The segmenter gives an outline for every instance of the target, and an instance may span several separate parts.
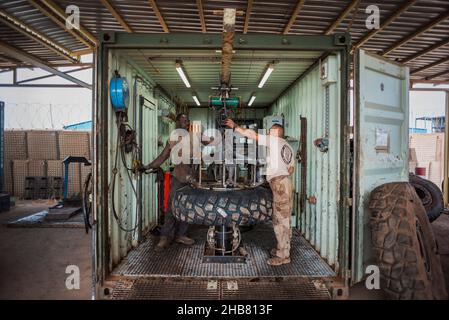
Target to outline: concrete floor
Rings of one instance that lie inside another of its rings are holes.
[[[9,228],[4,225],[5,222],[17,219],[46,209],[54,203],[43,201],[20,201],[8,212],[0,213],[0,299],[91,299],[91,235],[86,235],[85,230],[80,228]],[[68,265],[78,265],[80,272],[80,290],[67,290],[65,283],[67,275],[65,272]]]
[[[41,201],[20,201],[10,212],[0,213],[0,299],[91,299],[91,235],[86,235],[84,229],[76,228],[7,228],[3,223],[41,211],[49,207],[52,203]],[[446,284],[449,290],[449,216],[444,215],[432,224],[438,241],[443,267],[446,278]],[[362,283],[350,289],[350,299],[381,299],[385,296],[381,291],[374,290],[368,291]],[[80,270],[81,285],[79,290],[68,290],[64,284],[67,276],[65,272],[67,265],[77,265]]]

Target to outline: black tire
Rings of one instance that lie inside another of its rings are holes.
[[[434,221],[440,216],[444,209],[444,204],[442,191],[438,187],[437,185],[430,181],[422,178],[413,174],[410,174],[409,179],[410,182],[414,188],[424,207],[427,213],[428,218],[430,222]]]
[[[233,224],[241,226],[249,226],[264,222],[271,220],[272,210],[272,194],[270,188],[260,187],[235,191],[219,191],[204,189],[198,189],[190,186],[186,186],[176,191],[172,205],[172,211],[175,218],[181,221],[185,221],[190,224],[194,224],[210,226],[223,224],[229,226]]]
[[[380,270],[381,282],[381,287],[387,294],[389,298],[396,299],[447,299],[444,277],[439,256],[437,252],[437,247],[431,226],[420,200],[411,184],[403,182],[404,183],[391,183],[380,186],[372,192],[369,207],[371,214],[371,231],[374,257],[377,261]]]

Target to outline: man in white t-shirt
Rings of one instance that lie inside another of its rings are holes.
[[[290,252],[292,231],[291,230],[291,218],[293,202],[293,184],[289,177],[294,172],[294,155],[293,150],[284,137],[284,130],[283,126],[275,124],[270,128],[269,135],[261,135],[252,130],[242,128],[236,125],[233,120],[227,119],[224,124],[233,129],[237,132],[253,140],[257,140],[259,144],[267,146],[267,169],[266,173],[269,184],[273,194],[273,210],[272,221],[277,242],[277,247],[271,250],[271,258],[266,262],[270,265],[276,266],[290,263]]]

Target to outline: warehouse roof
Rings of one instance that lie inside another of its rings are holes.
[[[236,23],[236,31],[242,33],[301,34],[327,34],[349,32],[353,39],[354,46],[367,49],[411,66],[411,79],[437,83],[449,83],[449,6],[448,0],[289,0],[273,1],[257,0],[239,1],[198,0],[194,1],[157,0],[15,0],[0,2],[0,68],[11,68],[32,65],[42,67],[48,71],[63,65],[81,65],[78,60],[79,56],[93,50],[96,45],[96,35],[101,31],[112,31],[142,33],[197,32],[220,33],[222,29],[222,17],[216,12],[225,7],[237,8],[239,12]],[[74,4],[79,7],[81,15],[81,29],[69,29],[65,27],[66,7]],[[370,15],[364,10],[372,4],[380,8],[380,28],[372,30],[366,29],[366,18]]]

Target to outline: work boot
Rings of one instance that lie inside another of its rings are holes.
[[[154,249],[156,252],[160,252],[167,248],[170,244],[170,243],[167,237],[163,236],[161,236],[159,241],[157,245],[156,245]]]
[[[267,260],[267,264],[273,266],[279,266],[281,265],[290,263],[291,261],[289,257],[287,258],[282,258],[275,256],[277,257],[273,257]]]
[[[189,245],[189,246],[194,244],[195,242],[194,240],[186,236],[178,236],[175,238],[175,242],[180,243],[185,245]]]

